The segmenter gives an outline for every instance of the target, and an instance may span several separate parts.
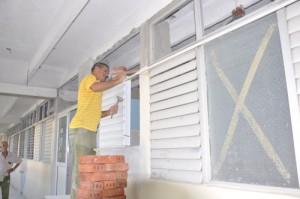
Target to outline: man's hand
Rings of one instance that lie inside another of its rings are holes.
[[[114,80],[118,82],[118,83],[122,83],[126,77],[126,73],[123,71],[119,71],[115,73],[114,72],[111,76],[113,81]]]
[[[109,113],[109,115],[113,115],[117,113],[118,111],[118,104],[114,104],[116,105],[111,106],[108,111]]]
[[[15,170],[12,168],[9,169],[5,172],[7,172],[9,174]]]
[[[118,111],[118,104],[116,104],[112,106],[107,110],[106,111],[102,111],[102,115],[101,116],[102,118],[106,117],[110,115],[112,118],[112,115],[116,114]]]

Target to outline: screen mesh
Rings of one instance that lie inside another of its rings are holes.
[[[209,120],[211,151],[212,179],[215,180],[263,185],[285,187],[298,187],[298,182],[288,100],[279,34],[276,15],[274,14],[257,21],[212,42],[205,46],[208,88]]]

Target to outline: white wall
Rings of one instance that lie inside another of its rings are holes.
[[[42,199],[45,195],[49,195],[51,192],[51,183],[52,179],[51,168],[51,164],[43,163],[38,161],[30,160],[23,160],[23,161],[16,171],[12,174],[11,175],[11,185],[17,190],[21,192],[22,191],[25,198],[36,199]],[[19,173],[22,172],[23,174]]]
[[[179,183],[175,183],[164,181],[152,180],[148,180],[141,183],[138,187],[138,198],[143,199],[197,199],[201,198],[206,199],[242,199],[240,198],[247,199],[292,199],[299,198],[299,196],[291,196],[280,194],[274,194],[266,192],[250,191],[234,188],[228,188],[217,186],[200,185]]]
[[[24,198],[29,199],[43,199],[45,195],[51,195],[55,193],[55,182],[56,178],[55,173],[56,165],[54,161],[56,159],[55,155],[56,147],[56,125],[54,121],[50,119],[50,123],[52,126],[51,145],[51,149],[48,149],[51,151],[50,162],[45,163],[41,161],[36,160],[22,159],[23,160],[21,164],[16,171],[11,174],[11,186],[18,192],[23,194]]]

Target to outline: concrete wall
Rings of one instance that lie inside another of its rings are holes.
[[[23,194],[24,198],[33,199],[42,199],[45,195],[49,195],[51,192],[51,183],[53,179],[53,177],[51,169],[51,164],[41,162],[32,160],[23,160],[23,162],[13,174],[11,174],[11,186],[12,186],[17,190],[24,193]]]
[[[276,194],[268,193],[268,191],[261,191],[263,192],[255,191],[245,190],[237,188],[228,188],[219,186],[207,185],[199,185],[179,183],[173,183],[164,181],[152,180],[147,180],[143,182],[142,181],[138,187],[138,198],[149,199],[172,199],[208,199],[242,199],[240,198],[247,199],[294,199],[300,197],[299,191],[297,196],[297,193],[287,194]]]

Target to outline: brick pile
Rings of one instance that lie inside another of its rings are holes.
[[[88,156],[84,156],[80,157],[79,164],[79,186],[77,190],[76,199],[126,199],[125,191],[124,189],[127,185],[127,177],[128,165],[125,161],[124,156],[103,156],[92,155]]]

